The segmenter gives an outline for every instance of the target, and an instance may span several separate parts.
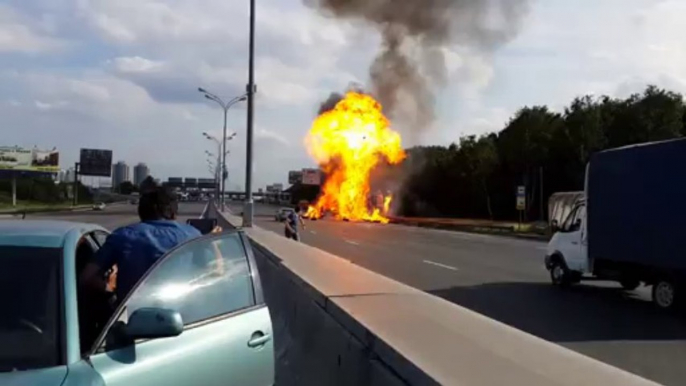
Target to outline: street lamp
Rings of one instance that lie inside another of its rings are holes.
[[[253,217],[252,177],[253,145],[253,128],[254,96],[256,89],[254,74],[255,52],[255,38],[256,4],[255,0],[250,0],[249,31],[248,74],[248,82],[246,89],[248,100],[247,104],[246,141],[246,174],[245,178],[246,200],[243,212],[243,227],[252,227]]]
[[[219,144],[221,149],[218,153],[221,157],[222,174],[221,185],[221,194],[220,205],[223,211],[225,209],[224,201],[225,187],[225,182],[223,177],[226,171],[226,141],[230,139],[227,136],[227,114],[230,107],[237,103],[248,99],[248,93],[236,97],[226,102],[216,95],[200,87],[198,91],[204,94],[205,98],[214,101],[222,107],[224,113],[223,130],[222,140],[216,140]],[[202,133],[208,138],[214,138],[206,133]],[[232,139],[235,135],[235,132],[231,137]]]

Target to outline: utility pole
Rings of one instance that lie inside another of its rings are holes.
[[[243,218],[243,227],[252,227],[253,217],[252,177],[253,145],[253,126],[254,96],[256,89],[254,78],[254,57],[255,35],[255,0],[250,0],[249,42],[249,75],[247,89],[247,95],[248,99],[247,106],[247,133],[246,156],[246,174],[245,179],[246,201],[244,205]]]
[[[247,98],[246,94],[241,95],[232,99],[225,103],[219,96],[215,95],[200,87],[198,91],[204,94],[204,97],[217,103],[222,107],[224,115],[223,135],[219,145],[221,149],[218,155],[222,161],[221,170],[222,179],[221,184],[220,208],[224,211],[224,196],[225,190],[224,179],[223,177],[226,171],[225,169],[226,153],[226,141],[232,138],[235,134],[228,138],[227,137],[227,115],[228,111],[235,103],[243,101]],[[204,133],[205,136],[209,138],[208,134]]]
[[[539,182],[540,188],[540,221],[544,221],[544,196],[543,175],[543,168],[542,165],[539,169],[539,174],[540,184]]]
[[[73,193],[73,206],[76,206],[78,202],[78,182],[79,168],[80,164],[77,162],[75,163],[74,172]]]

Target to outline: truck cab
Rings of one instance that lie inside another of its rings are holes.
[[[545,261],[545,266],[550,271],[551,280],[554,284],[563,286],[574,283],[579,282],[584,275],[590,274],[590,265],[588,256],[587,239],[586,205],[584,200],[580,200],[574,207],[559,227],[554,220],[553,226],[554,234],[547,246]]]

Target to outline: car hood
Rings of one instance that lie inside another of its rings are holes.
[[[58,386],[63,383],[67,373],[67,367],[65,366],[56,367],[43,369],[23,371],[19,371],[0,373],[0,385],[7,386],[24,386],[29,385],[52,386]]]

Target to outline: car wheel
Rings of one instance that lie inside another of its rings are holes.
[[[619,282],[623,289],[629,291],[635,290],[640,284],[640,281],[635,279],[629,278],[624,278],[619,281]]]
[[[564,288],[569,286],[573,282],[569,271],[562,261],[556,259],[552,261],[551,266],[549,271],[552,284],[555,286]]]
[[[672,310],[676,308],[678,299],[678,293],[676,284],[671,279],[660,279],[652,286],[652,301],[661,309],[668,310]]]

